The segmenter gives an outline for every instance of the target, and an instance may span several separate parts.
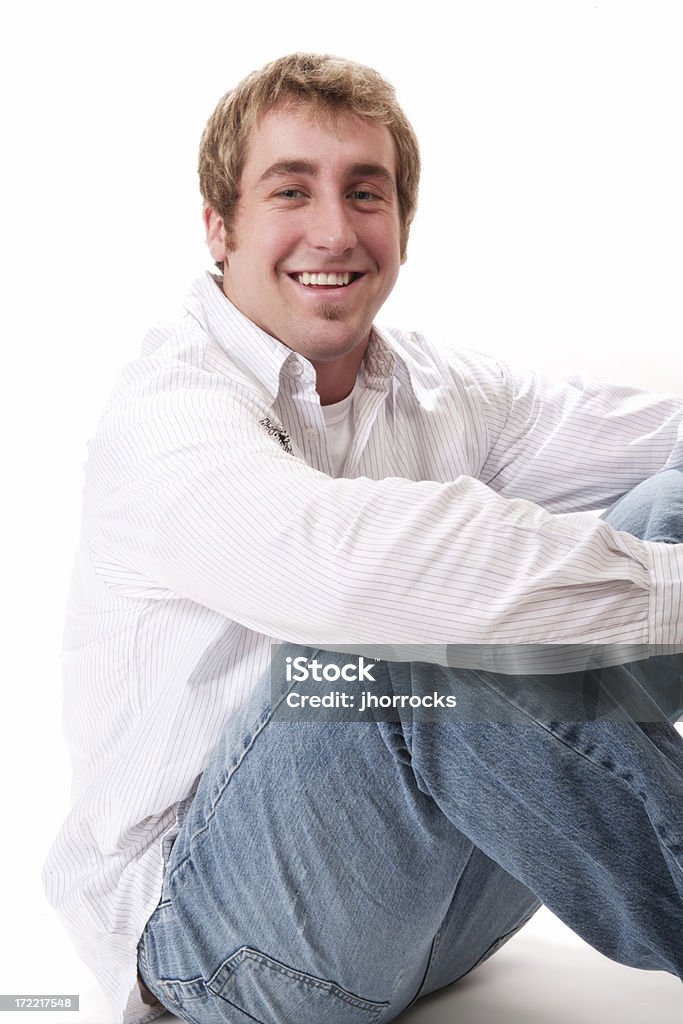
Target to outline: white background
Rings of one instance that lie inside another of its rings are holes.
[[[193,276],[211,265],[203,245],[195,167],[199,134],[218,97],[249,70],[291,50],[329,51],[370,63],[392,80],[421,140],[424,164],[421,202],[402,279],[381,318],[554,372],[583,372],[663,390],[682,391],[683,174],[683,13],[677,0],[515,0],[378,2],[184,2],[26,2],[1,16],[0,53],[2,111],[2,383],[4,594],[3,807],[0,992],[83,992],[92,985],[42,900],[38,874],[49,842],[68,806],[68,766],[59,733],[60,682],[59,655],[63,603],[77,532],[82,459],[118,368],[137,353],[145,327],[175,310]]]

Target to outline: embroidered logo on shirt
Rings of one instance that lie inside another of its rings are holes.
[[[277,438],[284,451],[293,455],[293,449],[291,443],[291,437],[284,429],[276,425],[267,417],[258,422],[264,427],[268,434]]]

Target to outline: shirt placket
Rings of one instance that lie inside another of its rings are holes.
[[[390,381],[385,378],[372,378],[361,385],[354,401],[354,428],[353,439],[344,466],[343,477],[355,477],[361,475],[369,475],[377,477],[383,475],[383,467],[375,467],[375,472],[369,472],[363,457],[373,430],[383,432],[384,419],[378,419],[381,410],[389,395]],[[380,449],[383,438],[379,437]]]
[[[281,421],[290,434],[294,443],[303,456],[308,465],[331,476],[332,470],[326,444],[324,420],[315,386],[315,372],[312,366],[293,355],[282,368],[280,390],[274,408]]]

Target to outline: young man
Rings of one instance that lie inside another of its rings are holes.
[[[683,402],[622,389],[538,380],[479,356],[443,351],[418,335],[378,329],[373,320],[397,280],[416,203],[419,165],[417,143],[389,85],[372,70],[334,58],[293,54],[250,76],[222,100],[206,128],[199,157],[208,246],[222,273],[196,281],[177,325],[149,335],[141,359],[125,369],[89,449],[85,527],[68,610],[66,720],[75,763],[75,803],[45,866],[46,887],[86,959],[130,1023],[151,1020],[165,1006],[189,1022],[388,1022],[414,999],[462,976],[490,954],[544,902],[596,947],[625,963],[683,974],[682,744],[671,724],[681,708],[681,659],[667,654],[683,645]],[[396,701],[394,720],[348,714],[346,721],[281,720],[291,665],[322,665],[341,678],[354,648],[389,652],[372,677]],[[458,712],[422,720],[410,700],[447,689],[457,696]],[[616,501],[605,520],[582,513]]]

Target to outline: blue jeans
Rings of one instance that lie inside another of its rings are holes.
[[[682,710],[683,655],[655,658],[603,671],[613,691],[641,695],[654,712],[646,722],[624,713],[580,721],[546,721],[525,706],[524,689],[507,693],[501,679],[482,672],[420,664],[381,663],[386,687],[412,680],[436,691],[447,674],[459,693],[485,694],[487,721],[463,722],[452,716],[424,723],[406,709],[396,721],[297,722],[276,720],[268,677],[225,727],[169,858],[161,900],[139,943],[139,968],[147,987],[176,1015],[193,1024],[358,1024],[389,1021],[419,997],[459,979],[498,949],[544,903],[599,951],[623,963],[683,975],[683,742],[671,723]],[[683,540],[683,473],[671,470],[642,485],[619,501],[605,517],[617,528],[673,543]],[[313,656],[311,651],[288,647],[278,654],[280,671],[286,656]],[[324,654],[325,663],[344,664],[348,656]],[[505,715],[512,701],[518,720]]]

